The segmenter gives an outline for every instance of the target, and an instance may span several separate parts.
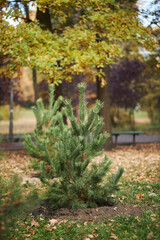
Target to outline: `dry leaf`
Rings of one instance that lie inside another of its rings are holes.
[[[147,239],[149,239],[153,237],[153,232],[151,232],[147,235]]]
[[[35,231],[36,233],[35,229],[30,229],[30,231],[31,235],[35,235]]]
[[[138,215],[137,217],[134,218],[139,222],[140,222]]]
[[[56,219],[50,219],[49,221],[51,226],[53,226],[58,223],[58,220]]]
[[[144,197],[146,195],[139,193],[137,195],[136,193],[136,198],[139,199]]]
[[[32,220],[31,225],[32,226],[38,227],[39,225],[39,223],[34,220]]]
[[[87,236],[91,239],[95,237],[91,234],[90,234]]]
[[[114,239],[118,239],[118,237],[114,234],[112,233],[110,237]]]

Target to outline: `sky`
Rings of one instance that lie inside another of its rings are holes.
[[[140,11],[144,9],[145,10],[149,10],[154,11],[154,9],[155,7],[150,4],[153,3],[153,0],[138,0],[138,7]],[[144,26],[148,26],[150,22],[152,19],[151,15],[150,18],[148,15],[148,19],[145,18],[141,15],[139,15],[139,17],[142,22]],[[160,1],[159,3],[159,9],[160,7]],[[156,8],[158,5],[157,3]]]
[[[137,4],[140,11],[143,9],[148,10],[153,10],[153,6],[151,9],[151,2],[152,4],[153,0],[138,0],[138,3]],[[141,15],[139,15],[139,18],[142,22],[144,26],[148,26],[150,21],[151,21],[151,16],[148,20]],[[19,23],[15,21],[14,21],[11,19],[7,20],[14,26],[15,26]],[[33,9],[33,11],[35,7],[34,6],[30,8],[32,8]]]

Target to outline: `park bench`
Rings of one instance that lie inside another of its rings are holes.
[[[12,141],[15,142],[22,142],[24,140],[24,136],[21,134],[15,134],[14,136],[13,134]],[[0,138],[5,141],[9,141],[9,135],[5,134],[7,135],[1,135]]]
[[[115,136],[115,146],[117,146],[118,142],[118,136],[121,135],[132,135],[133,137],[133,145],[135,145],[135,136],[137,135],[144,134],[144,132],[138,131],[130,131],[126,132],[113,132],[112,135]]]

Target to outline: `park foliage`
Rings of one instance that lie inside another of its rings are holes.
[[[90,75],[90,81],[94,81],[97,75],[101,81],[103,86],[105,77],[103,71],[106,64],[110,65],[112,63],[122,55],[123,50],[123,46],[126,41],[134,40],[139,45],[151,49],[154,45],[154,40],[151,35],[151,31],[143,26],[137,18],[137,9],[135,6],[135,1],[128,2],[105,0],[91,1],[82,1],[64,0],[50,1],[46,0],[42,1],[36,1],[38,7],[43,13],[49,8],[53,22],[52,31],[46,30],[36,21],[20,21],[16,27],[8,23],[5,19],[8,17],[15,19],[23,18],[23,14],[21,9],[14,8],[10,9],[10,2],[3,0],[2,5],[1,17],[3,20],[0,24],[1,30],[0,47],[1,51],[1,55],[7,59],[8,64],[1,68],[1,72],[5,72],[12,76],[16,69],[21,66],[25,66],[34,67],[41,72],[45,73],[49,81],[59,84],[64,79],[67,81],[72,81],[72,75],[81,73]],[[9,67],[9,71],[5,70]]]

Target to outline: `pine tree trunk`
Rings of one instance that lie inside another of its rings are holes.
[[[105,74],[105,79],[107,84],[102,88],[101,86],[101,82],[97,79],[97,98],[104,103],[104,105],[100,113],[100,115],[104,118],[104,122],[103,131],[106,131],[111,134],[112,133],[111,129],[111,125],[110,108],[110,99],[109,82],[109,66],[106,66],[104,70]],[[111,150],[114,146],[112,138],[112,134],[107,140],[105,144],[104,145],[104,149],[107,150]]]

